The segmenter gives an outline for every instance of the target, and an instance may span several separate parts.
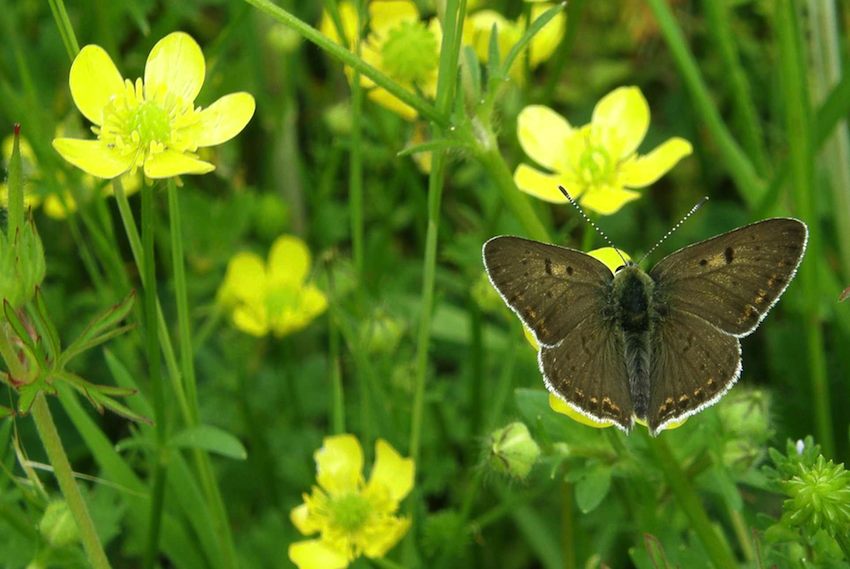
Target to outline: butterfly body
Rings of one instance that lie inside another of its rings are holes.
[[[665,258],[647,272],[630,262],[613,272],[600,261],[580,251],[513,237],[495,237],[483,245],[483,256],[489,279],[508,305],[534,334],[540,346],[538,361],[547,387],[576,410],[599,421],[610,421],[627,432],[636,418],[645,421],[653,434],[717,401],[737,380],[741,372],[740,338],[752,332],[785,290],[801,260],[807,240],[806,226],[796,219],[778,218],[755,223],[681,249]]]

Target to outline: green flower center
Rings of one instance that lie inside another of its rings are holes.
[[[370,517],[372,510],[372,506],[367,498],[360,494],[356,493],[350,493],[331,498],[328,507],[331,519],[336,526],[348,533],[353,533],[363,527]]]
[[[584,127],[578,135],[583,138],[583,146],[573,160],[574,172],[577,178],[587,185],[605,185],[614,182],[618,163],[616,156],[612,155],[610,144],[606,143],[600,130]]]
[[[425,82],[438,65],[438,47],[435,35],[422,22],[405,22],[391,29],[381,48],[382,64],[385,71],[393,78],[404,83]]]
[[[169,114],[154,101],[144,101],[139,105],[131,116],[129,122],[129,128],[131,132],[138,133],[141,142],[144,146],[148,146],[152,142],[157,142],[164,143],[169,140],[171,132],[171,122]]]

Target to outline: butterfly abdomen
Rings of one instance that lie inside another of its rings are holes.
[[[619,325],[623,332],[625,361],[628,372],[630,393],[636,417],[644,418],[648,411],[650,387],[649,382],[650,360],[650,306],[653,289],[653,281],[646,273],[636,266],[628,266],[621,269],[615,276],[613,290]]]

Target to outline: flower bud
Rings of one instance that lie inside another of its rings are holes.
[[[42,244],[33,221],[29,220],[23,223],[13,235],[8,237],[0,231],[0,302],[8,301],[13,308],[17,308],[30,300],[35,293],[35,289],[43,280],[46,268]]]
[[[822,528],[832,535],[845,531],[850,525],[850,472],[846,471],[843,464],[835,464],[820,455],[812,466],[800,464],[796,475],[782,484],[783,489],[790,498],[784,502],[783,520],[793,526],[801,527],[811,533]]]
[[[366,351],[370,353],[389,353],[394,351],[398,345],[404,331],[403,323],[382,310],[378,310],[372,317],[361,324],[361,329],[360,334],[363,342],[363,346]]]
[[[503,473],[520,480],[524,480],[528,475],[540,456],[540,448],[531,436],[525,424],[521,422],[515,422],[491,433],[489,440],[489,465],[497,471]]]
[[[63,500],[57,500],[50,503],[45,511],[39,524],[39,531],[47,543],[52,547],[59,548],[75,542],[79,539],[78,529],[75,521],[68,507],[67,503]]]

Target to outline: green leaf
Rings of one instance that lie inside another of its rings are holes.
[[[586,514],[596,509],[609,492],[611,484],[611,468],[601,465],[586,471],[585,475],[577,482],[575,488],[576,502],[582,512]]]
[[[15,414],[15,410],[4,406],[0,405],[0,420],[4,419]]]
[[[128,325],[117,327],[120,322],[126,318],[133,306],[135,299],[135,292],[131,292],[125,299],[100,314],[93,319],[74,342],[65,350],[59,360],[59,367],[63,367],[76,356],[106,341],[131,329],[134,325]]]
[[[57,360],[61,352],[61,342],[57,331],[49,316],[40,287],[36,287],[34,302],[28,303],[27,308],[30,318],[39,334],[46,342],[47,352],[50,361]]]
[[[19,396],[17,407],[19,413],[26,414],[28,413],[33,403],[36,396],[44,387],[44,383],[42,379],[39,379],[23,386],[18,390]]]
[[[481,98],[481,66],[474,49],[470,46],[464,46],[462,53],[462,58],[461,79],[471,103],[475,106]]]
[[[551,20],[559,13],[563,10],[564,4],[558,4],[545,12],[536,19],[517,43],[511,49],[505,59],[502,69],[503,76],[507,77],[514,62],[534,37]]]
[[[198,448],[210,452],[216,453],[229,458],[243,460],[247,458],[247,451],[239,440],[233,435],[219,428],[208,425],[201,425],[186,429],[174,435],[171,439],[171,445],[180,448]]]
[[[491,80],[499,78],[503,75],[500,69],[500,54],[498,40],[498,28],[496,23],[494,21],[489,39],[488,50],[487,72],[488,80]]]
[[[31,353],[37,353],[35,342],[20,319],[19,319],[16,311],[8,301],[4,299],[3,304],[3,308],[6,319],[13,329],[14,333],[23,344],[30,349]]]

